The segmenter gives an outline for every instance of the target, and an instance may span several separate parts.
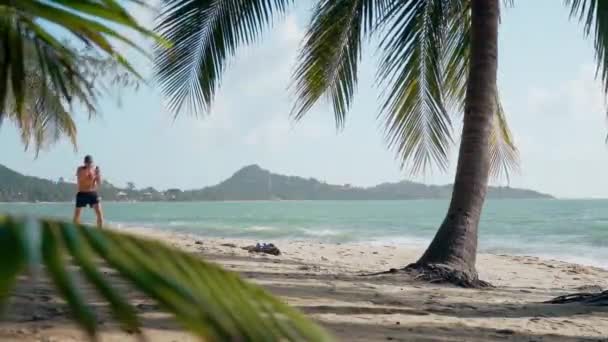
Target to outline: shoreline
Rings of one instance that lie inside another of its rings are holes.
[[[254,203],[258,202],[262,203],[269,202],[381,202],[410,201],[449,201],[450,197],[426,197],[424,198],[403,198],[397,199],[393,198],[379,199],[292,199],[275,199],[235,200],[145,200],[139,199],[135,200],[105,200],[104,203]],[[500,198],[487,198],[488,201],[511,201],[515,200],[519,201],[536,200],[578,201],[599,201],[608,200],[608,198],[572,198],[550,197],[502,197]],[[72,203],[72,200],[64,201],[0,201],[0,204],[53,204]]]
[[[317,321],[340,341],[544,341],[604,341],[608,333],[608,307],[584,306],[579,304],[555,305],[541,303],[562,294],[585,291],[597,291],[608,287],[608,270],[533,257],[485,254],[478,254],[477,266],[481,278],[492,283],[496,288],[477,290],[422,283],[404,275],[390,275],[362,277],[362,273],[376,272],[401,267],[416,260],[421,249],[385,244],[350,243],[332,244],[301,239],[288,241],[272,241],[282,252],[280,256],[262,255],[248,252],[240,247],[256,243],[254,239],[209,238],[190,234],[147,228],[124,228],[119,231],[156,239],[237,272],[246,279],[260,285]],[[0,341],[82,341],[83,335],[70,320],[66,309],[47,283],[34,287],[19,287],[8,309],[8,318],[0,322]],[[125,295],[144,319],[144,335],[151,341],[191,342],[197,340],[166,318],[156,305],[135,291],[128,290]],[[102,341],[136,341],[136,337],[124,332],[107,316],[102,316]],[[122,279],[109,275],[116,286],[122,286]],[[103,306],[100,301],[93,305]]]
[[[365,247],[390,246],[399,249],[403,249],[411,251],[410,255],[420,256],[428,246],[431,238],[398,237],[392,237],[388,236],[381,239],[362,241],[322,241],[324,238],[331,239],[333,235],[319,235],[307,237],[288,237],[284,236],[280,237],[225,237],[201,234],[173,228],[163,228],[156,226],[133,226],[127,224],[113,227],[124,232],[133,232],[141,235],[156,236],[174,235],[188,237],[195,239],[219,241],[227,240],[252,244],[250,243],[262,242],[279,244],[284,243],[289,244],[295,242],[306,242],[314,244],[320,243],[334,246],[345,245],[360,246]],[[494,246],[492,251],[478,251],[478,256],[482,255],[518,258],[527,258],[543,260],[550,262],[579,265],[577,266],[596,268],[608,272],[608,261],[605,263],[601,263],[597,260],[574,256],[569,254],[557,255],[552,254],[541,251],[534,253],[513,253],[497,250]],[[262,233],[265,230],[257,230]]]
[[[131,227],[127,226],[117,230],[123,232],[166,241],[175,247],[192,252],[193,242],[196,246],[196,241],[202,242],[201,246],[224,255],[225,253],[234,254],[234,250],[222,248],[221,244],[234,244],[241,247],[258,243],[273,243],[279,247],[283,246],[292,255],[300,254],[293,248],[306,246],[317,252],[328,250],[332,252],[339,250],[350,249],[363,254],[371,254],[376,257],[372,261],[360,263],[364,265],[377,265],[379,261],[375,259],[385,259],[379,264],[389,264],[395,268],[402,267],[414,261],[423,253],[427,245],[415,243],[400,243],[378,240],[374,241],[325,242],[317,239],[305,238],[286,238],[288,237],[262,239],[238,237],[215,237],[159,228],[139,227]],[[525,260],[524,264],[530,264],[530,260],[540,264],[547,264],[578,268],[590,269],[606,273],[606,287],[608,287],[608,268],[590,264],[579,263],[552,257],[546,257],[535,255],[478,252],[478,267],[488,266],[485,263],[502,260],[521,262]],[[340,263],[350,264],[354,261],[361,262],[354,254],[349,255],[358,260],[339,259],[334,261]],[[261,257],[257,254],[249,254],[244,253],[253,257]],[[405,261],[399,263],[400,258]]]

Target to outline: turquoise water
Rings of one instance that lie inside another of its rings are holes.
[[[340,201],[265,202],[114,203],[103,203],[108,223],[120,227],[149,227],[193,233],[204,236],[253,238],[265,241],[285,239],[308,239],[332,242],[367,242],[425,246],[433,236],[444,215],[448,202],[441,200],[422,200],[416,201]],[[496,200],[488,202],[484,210],[480,227],[480,249],[485,252],[532,255],[582,263],[608,268],[608,200]],[[34,204],[0,203],[0,212],[71,218],[73,203],[46,203]],[[93,215],[89,209],[84,219],[93,223]]]

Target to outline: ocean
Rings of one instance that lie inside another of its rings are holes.
[[[442,220],[448,205],[448,200],[413,200],[409,201],[285,201],[251,202],[175,202],[103,203],[107,223],[118,228],[145,227],[191,233],[203,236],[237,238],[250,238],[265,242],[276,242],[282,239],[303,239],[330,242],[354,242],[392,244],[426,247]],[[480,251],[489,253],[536,256],[608,268],[608,200],[491,200],[486,203],[480,225]],[[0,203],[0,213],[23,214],[71,219],[73,203]],[[94,217],[91,210],[87,210],[83,218],[87,222],[94,222]]]

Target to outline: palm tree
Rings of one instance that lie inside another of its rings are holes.
[[[480,30],[472,29],[488,22],[487,15],[498,15],[498,7],[487,9],[494,1],[461,1],[322,0],[316,4],[295,72],[292,89],[298,97],[292,115],[297,121],[320,99],[326,96],[331,101],[338,127],[342,127],[353,97],[357,81],[357,73],[363,42],[369,37],[379,37],[379,48],[382,53],[378,71],[378,81],[384,88],[381,111],[389,147],[395,150],[403,166],[408,164],[415,173],[435,165],[444,171],[447,167],[449,146],[453,143],[451,110],[463,108],[465,114],[460,156],[452,203],[436,239],[420,261],[411,267],[434,279],[438,276],[464,285],[475,286],[479,284],[474,266],[477,243],[477,226],[485,194],[490,169],[499,175],[517,163],[517,154],[501,107],[496,105],[496,51],[489,51],[497,46],[490,33],[497,30],[491,26],[488,36],[475,36]],[[239,45],[252,42],[294,3],[289,0],[269,0],[213,2],[188,0],[178,1],[164,0],[157,30],[173,44],[170,49],[158,49],[157,60],[158,79],[174,110],[208,111],[227,59]],[[489,89],[485,79],[494,80]]]
[[[517,165],[517,152],[505,120],[496,85],[498,28],[500,0],[317,0],[300,54],[291,89],[298,96],[292,114],[297,121],[323,96],[331,102],[338,127],[342,127],[356,89],[358,68],[364,42],[377,41],[381,54],[377,75],[382,90],[380,117],[385,123],[388,146],[395,151],[402,164],[417,172],[436,166],[445,171],[448,164],[448,152],[453,140],[452,113],[463,113],[463,125],[453,193],[447,214],[430,246],[418,261],[405,268],[433,281],[446,281],[465,286],[482,286],[488,284],[479,280],[475,268],[478,226],[485,198],[489,175],[501,176]],[[170,49],[158,48],[156,63],[157,77],[173,111],[208,112],[229,58],[233,56],[239,46],[256,42],[263,33],[294,4],[294,0],[205,1],[201,0],[162,0],[157,31],[171,43]],[[608,58],[605,51],[608,46],[608,2],[594,0],[565,0],[574,16],[585,22],[585,35],[594,31],[597,58],[606,85]],[[505,0],[504,5],[511,5],[513,1]]]
[[[141,325],[135,309],[113,284],[99,270],[99,266],[107,266],[143,293],[155,300],[187,329],[207,341],[245,340],[250,341],[326,341],[331,340],[323,330],[299,313],[257,286],[245,282],[235,274],[187,253],[170,248],[158,242],[109,230],[101,230],[50,219],[34,219],[0,215],[0,307],[4,308],[11,291],[24,273],[31,279],[40,274],[36,270],[40,264],[70,308],[74,319],[93,339],[98,331],[96,315],[87,304],[70,270],[70,265],[77,266],[88,283],[107,301],[114,317],[129,331],[140,332]],[[127,12],[119,0],[26,0],[12,1],[0,0],[0,119],[12,119],[21,128],[26,145],[33,141],[37,150],[60,135],[75,136],[76,129],[69,111],[71,105],[78,102],[92,113],[96,111],[96,100],[105,65],[119,65],[137,77],[136,72],[116,48],[111,39],[118,40],[138,48],[132,41],[112,28],[116,25],[142,33],[144,37],[158,38],[152,33],[141,27]],[[73,48],[58,39],[61,35],[50,24],[57,25],[82,42],[92,54]],[[129,0],[134,3],[143,3],[139,0]]]

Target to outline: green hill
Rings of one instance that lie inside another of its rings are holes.
[[[68,182],[57,181],[57,182],[41,178],[23,175],[0,164],[0,201],[9,202],[28,202],[41,201],[48,202],[71,201],[74,199],[76,184]],[[117,194],[122,190],[105,181],[100,192],[101,196],[106,199],[118,199]]]
[[[452,189],[451,185],[437,186],[405,181],[394,183],[384,183],[376,186],[365,188],[346,185],[332,185],[315,179],[281,175],[272,173],[256,165],[251,165],[241,169],[228,179],[217,185],[194,191],[187,191],[183,195],[190,199],[223,200],[394,200],[450,198]],[[552,198],[552,196],[525,189],[517,189],[506,187],[489,187],[488,198]]]
[[[366,188],[346,185],[332,185],[315,179],[275,174],[256,165],[250,165],[241,169],[224,181],[216,185],[196,190],[188,190],[170,189],[162,192],[152,188],[136,190],[119,188],[105,181],[99,193],[104,200],[127,200],[150,201],[174,200],[181,201],[218,201],[241,200],[392,200],[449,198],[451,191],[451,185],[428,185],[407,181],[388,183]],[[0,165],[0,201],[72,201],[76,187],[74,183],[58,182],[23,175]],[[488,198],[552,198],[551,196],[530,190],[505,187],[489,187]]]
[[[16,172],[0,164],[0,201],[64,201],[69,198],[72,199],[74,195],[74,184],[54,182],[48,180],[35,177],[26,176]]]

